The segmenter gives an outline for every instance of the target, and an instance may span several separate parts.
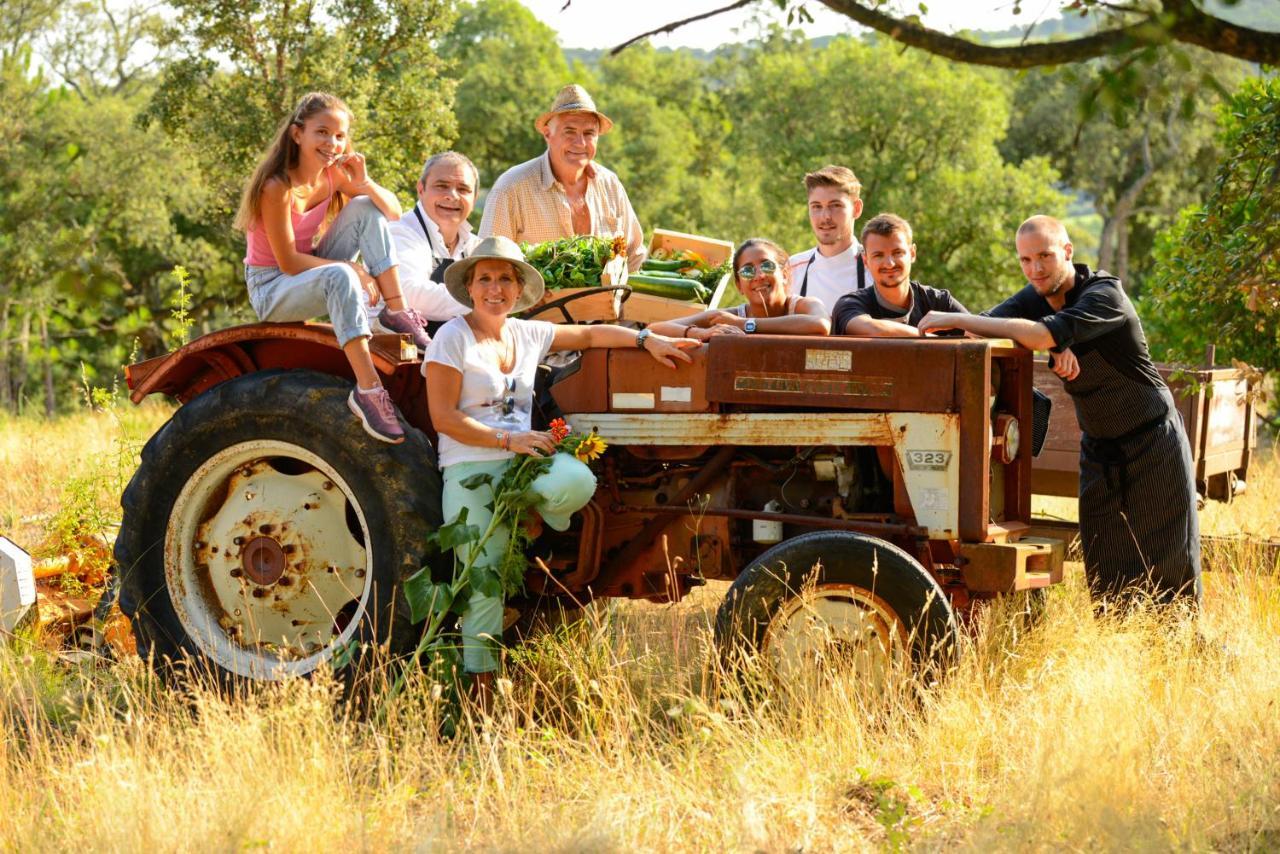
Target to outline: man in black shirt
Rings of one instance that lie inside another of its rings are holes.
[[[861,232],[864,262],[874,281],[874,287],[858,289],[841,297],[836,303],[832,315],[832,333],[872,337],[918,337],[921,333],[916,327],[929,311],[964,312],[968,311],[945,290],[928,287],[910,279],[911,267],[917,255],[911,228],[907,220],[890,213],[883,213],[868,221]]]
[[[1051,350],[1054,369],[1071,395],[1083,436],[1080,459],[1079,514],[1086,573],[1093,594],[1100,597],[1138,588],[1159,601],[1201,597],[1200,546],[1194,480],[1189,444],[1171,394],[1152,363],[1141,324],[1118,278],[1071,262],[1072,247],[1063,224],[1049,216],[1035,216],[1022,223],[1015,243],[1028,286],[981,316],[932,312],[921,321],[921,330],[960,329],[983,336],[1012,338],[1030,349]]]

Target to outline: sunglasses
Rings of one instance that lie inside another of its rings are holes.
[[[745,280],[750,280],[755,278],[758,273],[764,275],[772,274],[777,271],[778,266],[773,260],[764,260],[757,266],[753,264],[746,264],[739,268],[737,272],[738,276]]]
[[[516,379],[513,377],[505,381],[506,393],[502,401],[502,415],[507,416],[513,414],[515,407],[515,399]]]

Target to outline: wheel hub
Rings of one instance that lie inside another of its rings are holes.
[[[249,541],[243,548],[241,555],[241,563],[246,576],[258,585],[267,586],[273,585],[282,577],[285,567],[285,556],[283,548],[277,541],[269,537],[259,536]]]

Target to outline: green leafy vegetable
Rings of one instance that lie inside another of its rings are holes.
[[[601,285],[604,267],[610,260],[626,251],[625,241],[621,238],[610,238],[591,236],[579,236],[548,241],[534,245],[522,243],[520,247],[527,261],[541,273],[548,289],[555,290],[563,288],[596,287]]]

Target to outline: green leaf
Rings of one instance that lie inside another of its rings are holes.
[[[463,507],[454,521],[441,527],[427,537],[427,542],[439,548],[441,552],[453,550],[461,545],[479,540],[481,533],[477,526],[467,524],[468,508]]]
[[[477,473],[459,481],[459,485],[464,488],[469,490],[473,490],[483,485],[492,486],[495,480],[495,475],[488,473]]]
[[[490,597],[501,597],[504,591],[499,575],[492,569],[485,567],[472,567],[469,574],[470,587],[473,592]]]
[[[405,581],[404,587],[406,600],[410,608],[411,621],[417,624],[433,614],[443,613],[449,610],[453,600],[453,593],[450,584],[433,582],[429,568],[424,568]]]

